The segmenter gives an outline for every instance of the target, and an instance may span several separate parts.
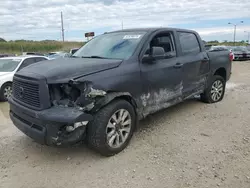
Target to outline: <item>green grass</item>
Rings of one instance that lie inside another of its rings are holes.
[[[0,42],[0,53],[15,53],[20,54],[23,52],[36,52],[45,53],[53,51],[65,51],[70,52],[68,51],[72,48],[76,48],[80,47],[85,43],[81,42],[69,42],[49,41],[11,41],[9,42]]]

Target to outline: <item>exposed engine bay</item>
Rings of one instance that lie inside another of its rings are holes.
[[[53,106],[74,107],[78,108],[80,110],[84,111],[88,111],[92,110],[95,105],[95,102],[107,94],[106,92],[102,90],[94,89],[92,83],[87,81],[83,82],[79,82],[71,80],[68,84],[53,84],[49,86],[50,92],[51,102]]]

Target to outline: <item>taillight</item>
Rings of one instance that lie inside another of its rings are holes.
[[[230,51],[229,56],[230,61],[233,61],[233,53],[231,52]]]

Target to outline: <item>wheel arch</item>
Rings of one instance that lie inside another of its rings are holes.
[[[2,84],[0,89],[2,89],[3,86],[7,84],[11,84],[11,86],[13,82],[11,81],[7,81]]]
[[[95,112],[94,113],[98,111],[102,108],[106,106],[115,100],[121,99],[125,100],[131,104],[134,109],[137,121],[138,121],[139,117],[138,108],[137,104],[135,100],[129,92],[107,92],[107,94],[103,97],[96,101],[95,106],[91,111],[91,112]]]
[[[227,72],[225,68],[223,67],[221,67],[215,70],[213,75],[218,75],[224,78],[225,82],[227,77]]]
[[[130,93],[126,92],[107,92],[107,94],[96,102],[95,107],[91,110],[93,111],[97,111],[101,108],[102,108],[107,105],[113,101],[117,99],[123,99],[127,101],[133,106],[136,111],[137,107],[137,103],[136,102]]]

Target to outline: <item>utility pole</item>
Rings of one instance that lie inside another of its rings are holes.
[[[236,35],[236,29],[238,24],[236,24],[229,22],[228,24],[234,25],[234,39],[233,43],[234,41],[234,45],[235,47]],[[243,21],[239,22],[242,23],[243,23]]]
[[[250,40],[249,42],[250,36],[250,32],[246,31],[243,32],[247,33],[247,40],[248,44],[250,44]]]
[[[63,13],[61,11],[61,25],[62,35],[62,39],[64,43],[64,30],[63,17]]]
[[[234,47],[235,45],[236,33],[236,27],[238,26],[234,25]]]
[[[122,21],[122,31],[123,29],[123,19]]]

